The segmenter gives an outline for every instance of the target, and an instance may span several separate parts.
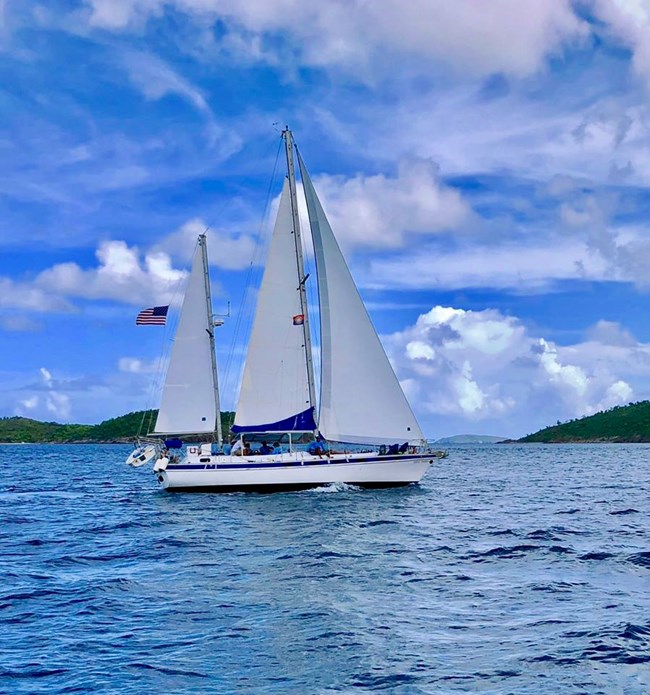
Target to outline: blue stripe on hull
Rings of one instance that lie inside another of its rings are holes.
[[[432,463],[434,457],[429,454],[422,454],[418,455],[407,455],[395,457],[381,456],[359,459],[350,458],[349,460],[344,459],[330,460],[326,458],[307,462],[293,461],[257,463],[248,461],[245,463],[229,464],[184,464],[171,466],[169,470],[225,470],[248,469],[262,469],[277,468],[304,467],[341,464],[349,465],[382,462],[385,463],[395,461],[419,459],[424,459],[431,458],[430,463]]]

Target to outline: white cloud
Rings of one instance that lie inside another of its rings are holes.
[[[554,99],[531,99],[529,92],[515,85],[505,85],[503,94],[493,98],[486,97],[482,86],[458,83],[412,94],[407,92],[395,103],[381,104],[382,117],[377,119],[377,104],[359,105],[359,117],[347,124],[347,134],[368,159],[390,162],[411,153],[436,160],[445,175],[488,173],[515,175],[536,181],[546,181],[557,175],[578,177],[603,184],[620,183],[647,183],[650,179],[650,163],[644,153],[650,140],[649,109],[645,96],[630,90],[623,95],[610,95],[595,91],[594,84],[612,78],[610,74],[587,73],[573,91],[564,90]],[[554,80],[539,84],[540,93],[559,89]]]
[[[39,370],[41,382],[37,388],[43,392],[42,397],[36,394],[19,399],[14,411],[18,415],[38,415],[37,410],[41,404],[44,409],[43,412],[55,417],[58,420],[67,420],[71,412],[71,401],[70,396],[62,391],[49,370],[42,366]]]
[[[160,360],[155,360],[148,362],[135,357],[123,357],[118,360],[118,371],[123,373],[132,374],[142,374],[155,373],[159,371],[161,367],[161,363]]]
[[[66,420],[70,417],[71,409],[70,396],[54,391],[51,392],[46,395],[46,405],[48,412],[52,413],[58,419]]]
[[[89,299],[111,299],[137,305],[147,302],[165,303],[172,300],[179,285],[188,273],[173,268],[169,256],[163,252],[147,252],[142,259],[138,247],[129,247],[124,241],[106,241],[101,243],[96,253],[99,263],[98,268],[85,270],[75,263],[58,264],[38,275],[35,280],[35,285],[42,290],[65,296],[83,297]]]
[[[650,280],[647,270],[650,260],[650,242],[645,225],[617,227],[612,221],[618,206],[617,198],[609,193],[595,193],[583,194],[577,193],[568,201],[563,203],[560,210],[561,220],[566,224],[569,231],[578,232],[584,236],[592,253],[598,254],[606,266],[606,271],[609,279],[634,281],[638,286],[649,286]]]
[[[255,240],[250,234],[244,233],[230,232],[220,228],[209,228],[203,220],[196,218],[188,221],[175,232],[169,235],[155,247],[181,258],[189,258],[196,245],[198,236],[203,233],[207,234],[208,249],[210,249],[209,258],[212,265],[229,270],[238,270],[248,267],[256,255],[257,245]]]
[[[486,395],[472,378],[472,368],[469,361],[465,360],[457,377],[452,383],[454,391],[456,395],[458,405],[465,414],[471,415],[475,413],[479,413],[484,407],[486,403]]]
[[[548,291],[555,282],[574,279],[591,280],[615,279],[609,271],[610,263],[583,243],[569,238],[561,240],[549,240],[544,244],[505,243],[499,246],[468,246],[449,251],[426,245],[400,255],[370,259],[367,267],[360,272],[360,284],[374,288],[395,288],[418,289],[439,288],[452,289],[471,288],[494,288],[527,291]]]
[[[108,29],[117,30],[148,16],[160,14],[165,0],[87,0],[86,4],[92,9],[89,20],[92,25]]]
[[[46,368],[42,367],[39,369],[44,385],[51,389],[53,381],[51,373]]]
[[[637,342],[630,332],[622,328],[618,323],[604,320],[600,320],[588,330],[587,335],[589,340],[598,343],[611,346],[630,347],[635,346]]]
[[[539,348],[539,362],[544,371],[548,374],[550,380],[554,383],[562,386],[566,386],[569,390],[575,391],[577,395],[581,397],[585,395],[589,384],[589,380],[583,369],[574,365],[562,365],[559,360],[557,347],[540,337],[538,342]]]
[[[200,90],[178,74],[168,65],[152,54],[132,52],[128,52],[123,55],[123,64],[131,80],[147,99],[158,100],[170,94],[176,94],[186,100],[198,110],[212,117],[212,112]]]
[[[366,175],[358,174],[352,178],[323,175],[318,176],[315,181],[319,197],[340,243],[345,246],[360,246],[392,248],[404,245],[408,233],[426,235],[457,228],[470,216],[470,208],[458,191],[441,183],[436,165],[431,160],[411,159],[399,163],[397,176],[393,178],[382,175]]]
[[[97,375],[87,374],[61,376],[53,369],[45,367],[38,369],[38,379],[33,378],[33,370],[14,373],[2,372],[4,389],[0,391],[0,412],[13,412],[17,415],[31,417],[41,420],[55,420],[61,422],[72,422],[94,423],[129,412],[157,406],[156,394],[152,390],[152,363],[139,358],[127,358],[121,365],[126,371],[104,368]]]
[[[37,275],[32,282],[18,282],[8,278],[0,278],[0,309],[20,309],[37,312],[71,312],[76,310],[67,298],[104,299],[115,300],[135,305],[151,302],[161,304],[178,298],[177,291],[188,271],[173,269],[169,255],[161,251],[151,251],[141,254],[137,247],[129,247],[124,241],[106,241],[101,243],[96,253],[98,264],[97,268],[84,269],[72,262],[55,265]],[[3,318],[3,323],[12,328],[10,318]]]
[[[28,398],[27,398],[20,401],[20,405],[28,410],[32,410],[38,406],[39,402],[39,396],[33,396]]]
[[[414,0],[406,4],[397,0],[375,0],[371,3],[354,0],[344,3],[323,3],[315,0],[143,0],[87,0],[92,25],[113,30],[121,30],[159,15],[168,7],[194,15],[195,19],[225,22],[230,34],[246,39],[283,34],[288,37],[302,63],[324,66],[339,66],[370,75],[381,69],[388,71],[394,66],[394,56],[410,59],[420,72],[428,72],[437,64],[460,72],[481,75],[499,72],[520,77],[532,74],[540,69],[548,56],[560,52],[565,43],[581,39],[587,32],[586,24],[575,15],[570,0],[548,0],[538,3],[523,3],[518,0],[492,0],[489,10],[471,0],[456,0],[452,3]]]
[[[456,422],[458,428],[472,420],[488,423],[500,434],[521,435],[532,419],[539,427],[556,421],[590,414],[600,409],[629,402],[635,394],[627,379],[635,372],[643,374],[643,379],[635,379],[650,392],[650,345],[638,344],[614,347],[592,341],[563,347],[533,334],[515,317],[506,316],[495,310],[473,311],[437,306],[418,318],[415,324],[384,339],[391,358],[416,410],[424,414],[425,430],[439,429],[441,422]]]
[[[27,282],[17,282],[9,278],[0,278],[0,309],[13,308],[39,312],[68,312],[73,310],[72,304],[59,295],[55,295]]]
[[[608,388],[602,400],[596,406],[595,411],[600,411],[608,409],[612,407],[630,402],[633,397],[633,391],[630,385],[626,382],[622,380],[617,381]]]
[[[636,73],[650,86],[650,4],[645,0],[596,0],[595,9],[600,18],[606,23],[606,27],[625,45],[630,48],[633,54],[633,67]]]

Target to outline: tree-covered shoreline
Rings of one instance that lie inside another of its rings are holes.
[[[119,417],[109,419],[96,425],[74,424],[62,424],[54,422],[44,422],[22,417],[0,417],[0,443],[124,443],[133,441],[138,435],[144,435],[153,428],[158,410],[147,411],[135,411]],[[234,413],[227,411],[221,413],[222,428],[224,432],[228,432],[234,418]]]
[[[650,443],[650,401],[643,401],[623,406],[618,406],[592,415],[547,427],[516,441],[521,442],[556,443]]]
[[[106,420],[96,425],[76,424],[62,424],[54,422],[44,422],[22,417],[0,417],[0,443],[124,443],[133,441],[138,435],[144,435],[153,428],[158,410],[132,412],[122,416]],[[650,443],[650,401],[643,401],[623,406],[619,406],[585,417],[547,427],[516,441],[526,443]],[[224,433],[228,433],[234,420],[234,412],[226,411],[221,413],[222,428]],[[207,435],[202,438],[207,442],[211,437]]]

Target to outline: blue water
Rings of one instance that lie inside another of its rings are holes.
[[[336,488],[269,495],[168,494],[159,490],[150,471],[125,467],[128,446],[25,446],[0,446],[0,693],[319,693],[384,691],[394,693],[650,693],[650,447],[641,445],[458,447],[431,469],[421,487],[376,491]]]

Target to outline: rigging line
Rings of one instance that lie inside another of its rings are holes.
[[[240,319],[242,306],[240,305],[235,322],[235,328],[233,338],[226,362],[225,368],[222,370],[223,378],[221,392],[228,393],[228,387],[230,379],[230,370],[234,348],[235,336],[237,335],[241,321]],[[257,169],[261,162],[265,160],[272,149],[273,141],[270,141],[268,146],[264,150],[252,169]],[[251,263],[254,264],[257,256],[258,249],[256,244]],[[277,165],[278,154],[276,153],[275,163],[273,171],[275,172]],[[248,273],[250,277],[252,270],[249,266]],[[258,239],[260,230],[258,228]],[[248,276],[246,281],[248,285]]]
[[[205,234],[212,229],[217,220],[225,209],[227,205],[231,200],[231,198],[225,195],[220,206],[212,213],[210,221],[206,225],[202,233]],[[249,171],[255,171],[267,157],[271,148],[269,144],[262,152],[262,153],[252,167],[249,168]],[[277,153],[276,155],[276,164],[277,162]]]
[[[254,271],[262,251],[266,249],[269,240],[263,238],[263,228],[267,223],[272,191],[275,182],[282,143],[281,138],[278,143],[272,174],[267,189],[263,211],[258,228],[256,246],[250,263],[248,267],[242,297],[239,305],[230,347],[224,373],[224,390],[228,386],[227,392],[233,392],[235,388],[231,388],[231,382],[234,377],[232,371],[236,345],[243,332],[244,316],[248,317],[244,331],[250,333],[251,325],[253,320],[249,306],[252,300],[251,295],[252,280]],[[232,407],[237,407],[235,402]]]

